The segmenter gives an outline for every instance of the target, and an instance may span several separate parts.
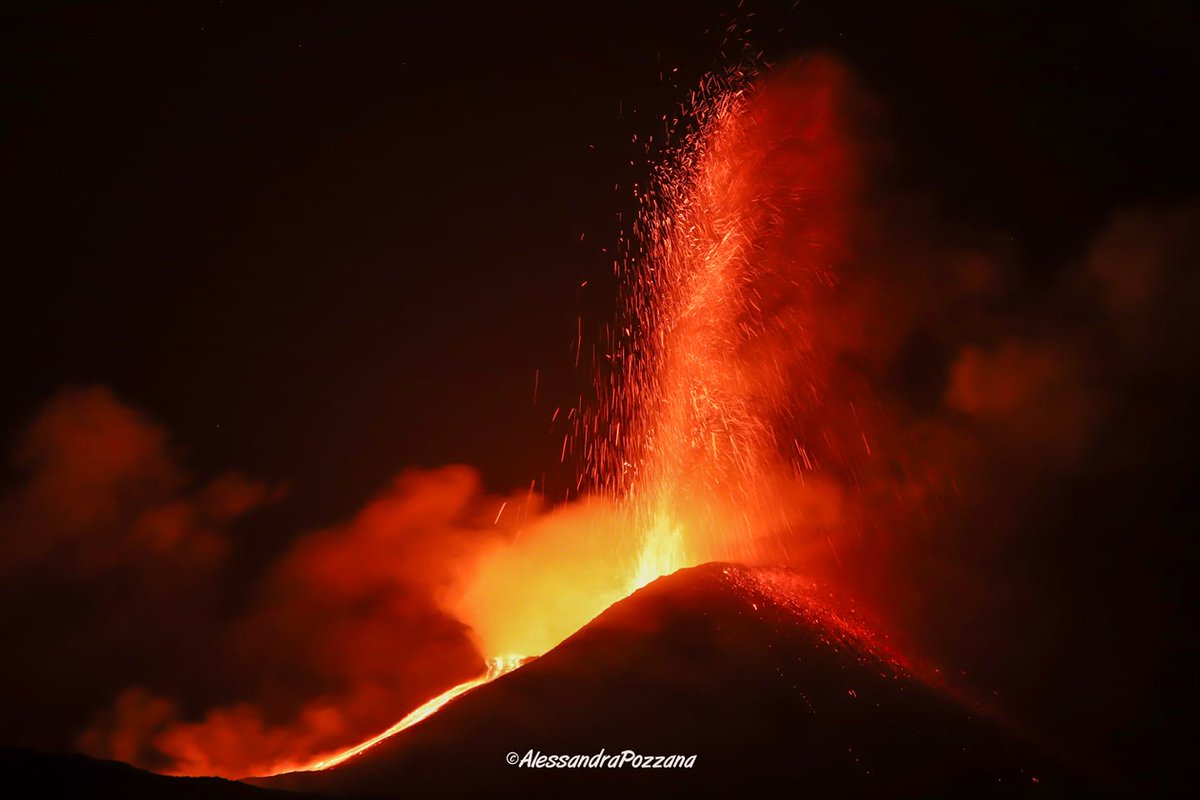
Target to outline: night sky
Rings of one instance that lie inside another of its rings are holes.
[[[633,209],[627,184],[646,175],[628,162],[644,155],[629,137],[649,132],[702,74],[720,63],[720,35],[731,16],[727,5],[607,4],[590,9],[437,10],[339,13],[320,4],[212,4],[176,8],[63,6],[9,13],[4,61],[11,109],[4,150],[10,203],[2,418],[10,431],[60,385],[102,383],[170,425],[197,471],[232,465],[291,483],[297,519],[336,518],[401,466],[469,462],[501,489],[541,478],[557,447],[546,426],[551,399],[572,398],[576,315],[604,319],[617,214]],[[1195,76],[1185,4],[1135,4],[1094,16],[1031,11],[1009,2],[969,11],[950,4],[886,10],[801,2],[794,11],[767,8],[752,26],[771,55],[824,47],[844,56],[888,104],[894,120],[895,161],[965,224],[1004,230],[1033,265],[1048,263],[1086,238],[1114,206],[1186,198],[1197,185]],[[534,371],[541,369],[542,409],[532,405]]]
[[[232,467],[287,491],[287,497],[241,517],[232,573],[250,578],[303,531],[342,521],[404,468],[473,464],[493,492],[538,485],[558,499],[572,485],[549,414],[588,390],[572,355],[579,324],[591,333],[614,314],[613,253],[620,229],[636,210],[630,186],[649,177],[645,151],[630,138],[652,134],[705,73],[737,57],[746,41],[770,62],[817,50],[839,56],[886,108],[887,147],[875,154],[888,183],[933,205],[954,243],[1005,252],[1031,288],[1051,283],[1118,209],[1183,207],[1200,195],[1198,16],[1185,2],[1115,3],[1089,10],[1009,2],[960,4],[754,3],[731,3],[618,3],[477,7],[294,3],[34,4],[4,11],[3,69],[8,111],[2,152],[7,196],[0,421],[9,452],[44,402],[65,387],[103,386],[162,425],[187,472],[203,481]],[[1156,627],[1159,645],[1184,630],[1182,565],[1196,555],[1182,478],[1192,464],[1189,391],[1165,381],[1131,417],[1156,420],[1141,442],[1160,456],[1129,482],[1128,517],[1152,551],[1136,575],[1114,575],[1122,551],[1103,544],[1077,586],[1046,591],[1103,594],[1119,583],[1155,588],[1154,619],[1113,624]],[[1091,475],[1052,494],[1050,520],[1109,484]],[[1063,563],[1090,534],[1076,531],[1062,543],[1022,550],[1021,557]],[[1193,645],[1180,642],[1163,674],[1182,675]],[[18,457],[7,462],[6,485],[19,483],[25,467]],[[1180,704],[1195,697],[1192,687],[1177,685]]]

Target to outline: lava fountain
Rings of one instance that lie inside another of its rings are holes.
[[[683,124],[660,156],[649,189],[639,194],[639,220],[616,265],[622,284],[619,319],[606,333],[595,369],[598,407],[575,415],[572,450],[581,445],[589,496],[550,514],[529,532],[486,555],[452,610],[473,628],[492,665],[487,674],[451,688],[365,743],[306,762],[300,769],[316,770],[335,765],[427,717],[455,698],[519,666],[513,652],[537,655],[550,649],[612,604],[661,576],[708,561],[755,562],[789,560],[786,545],[814,508],[805,492],[806,476],[840,458],[844,412],[827,398],[836,370],[820,345],[820,302],[835,281],[837,264],[844,256],[856,172],[841,107],[849,78],[838,64],[818,57],[762,77],[742,68],[708,78],[693,95]]]
[[[819,58],[755,81],[741,69],[708,81],[693,99],[695,128],[662,161],[651,189],[644,197],[632,251],[625,265],[622,323],[611,338],[613,370],[602,377],[599,427],[611,432],[591,464],[595,481],[632,515],[630,590],[681,568],[712,560],[747,562],[773,558],[773,535],[797,524],[792,482],[812,469],[814,455],[833,440],[810,418],[827,387],[829,367],[815,341],[813,305],[834,282],[836,264],[843,252],[854,174],[839,108],[847,77],[836,63]],[[816,433],[820,442],[804,441],[803,428]]]

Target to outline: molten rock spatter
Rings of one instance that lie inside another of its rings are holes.
[[[837,268],[845,256],[851,204],[857,185],[857,164],[844,103],[851,79],[835,61],[818,57],[759,79],[740,69],[707,81],[687,117],[694,128],[660,162],[651,189],[642,195],[639,222],[622,268],[625,282],[621,318],[610,334],[607,367],[596,372],[602,407],[585,417],[588,464],[593,481],[628,510],[634,535],[629,547],[633,589],[680,568],[711,560],[746,560],[772,555],[772,535],[799,523],[787,484],[844,446],[817,415],[838,407],[844,397],[827,403],[829,356],[813,335],[816,307],[837,279]]]

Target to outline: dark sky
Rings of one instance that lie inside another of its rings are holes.
[[[6,12],[4,64],[10,111],[4,146],[8,212],[3,422],[10,435],[61,384],[105,384],[170,427],[191,466],[202,473],[231,465],[292,485],[296,518],[322,521],[341,515],[402,466],[470,462],[500,489],[527,484],[558,460],[547,422],[553,404],[572,397],[575,318],[581,308],[590,322],[608,316],[609,257],[632,178],[646,177],[630,135],[655,131],[654,119],[667,111],[687,86],[720,61],[720,32],[730,19],[730,5],[609,3],[568,10],[513,6],[482,11],[452,6],[340,10],[327,4],[60,5]],[[1035,265],[1079,244],[1113,206],[1183,197],[1197,184],[1196,65],[1186,3],[1127,3],[1085,16],[1006,3],[866,7],[840,3],[761,4],[749,38],[774,57],[821,47],[843,56],[890,107],[896,163],[966,223],[1006,230]],[[541,369],[541,408],[531,404],[535,369]]]
[[[555,405],[572,405],[584,385],[573,368],[578,315],[589,331],[613,317],[612,248],[634,205],[629,185],[648,176],[643,150],[629,140],[661,130],[661,119],[707,71],[736,57],[742,45],[721,40],[732,19],[769,61],[821,49],[838,55],[887,109],[887,179],[934,202],[950,236],[991,250],[997,237],[1034,285],[1050,282],[1116,209],[1186,204],[1200,190],[1198,14],[1184,2],[1126,2],[1079,10],[1078,4],[765,2],[746,1],[740,12],[733,3],[504,4],[500,6],[318,3],[36,4],[5,10],[1,61],[9,114],[1,133],[6,195],[0,429],[13,442],[41,404],[63,386],[103,385],[168,428],[182,461],[200,477],[232,468],[291,488],[287,500],[252,514],[248,565],[265,560],[296,532],[342,520],[404,467],[465,463],[479,467],[490,489],[509,490],[537,480],[559,495],[569,481],[555,472],[561,440],[548,421]],[[1164,460],[1163,471],[1186,463],[1181,451]]]

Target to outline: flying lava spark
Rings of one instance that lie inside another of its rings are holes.
[[[846,222],[839,217],[852,182],[848,149],[842,140],[837,106],[847,77],[834,62],[814,57],[801,68],[760,78],[740,69],[709,79],[692,99],[694,127],[660,164],[653,187],[645,194],[631,258],[627,261],[621,325],[613,332],[612,363],[600,416],[611,437],[600,440],[592,467],[594,479],[633,511],[633,589],[667,573],[708,560],[747,561],[763,558],[770,533],[789,524],[780,485],[805,469],[802,461],[814,444],[800,441],[787,417],[797,409],[794,394],[825,391],[807,314],[814,294],[831,284]]]

